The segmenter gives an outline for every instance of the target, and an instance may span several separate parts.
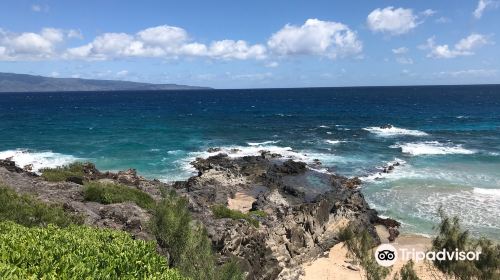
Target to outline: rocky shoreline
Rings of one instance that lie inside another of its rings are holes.
[[[380,240],[374,225],[385,225],[393,241],[398,235],[399,224],[396,220],[380,218],[375,210],[370,208],[359,189],[360,180],[322,173],[308,167],[306,163],[284,159],[280,155],[262,151],[260,155],[233,158],[221,153],[205,159],[198,158],[192,164],[199,173],[185,181],[166,183],[141,177],[132,169],[115,173],[98,171],[93,164],[85,164],[85,180],[117,182],[144,191],[159,200],[163,191],[174,191],[187,198],[192,216],[205,226],[220,263],[236,258],[243,270],[247,272],[247,279],[298,279],[303,272],[301,265],[322,255],[339,242],[339,230],[349,224],[359,231],[367,230],[378,244]],[[84,201],[82,194],[83,187],[78,179],[55,183],[45,181],[36,174],[16,166],[14,162],[7,160],[0,160],[0,182],[20,193],[29,193],[46,202],[62,204],[67,211],[82,214],[87,225],[124,230],[139,238],[148,240],[153,238],[147,230],[147,225],[151,215],[145,210],[130,202],[103,205],[99,203]],[[217,204],[233,208],[236,202],[246,203],[248,207],[235,210],[248,211],[259,211],[265,215],[253,216],[258,222],[258,228],[244,219],[216,218],[212,210]],[[246,201],[237,201],[244,196]]]

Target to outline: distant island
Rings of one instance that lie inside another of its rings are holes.
[[[6,73],[0,73],[0,92],[45,92],[68,91],[117,91],[140,90],[204,90],[212,88],[206,87],[171,84],[155,84],[114,80],[103,80],[72,78],[56,78],[24,74]]]

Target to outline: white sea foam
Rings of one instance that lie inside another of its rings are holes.
[[[500,222],[498,218],[500,206],[500,197],[481,194],[474,190],[456,186],[452,187],[446,184],[441,184],[435,181],[435,184],[424,184],[417,187],[414,185],[399,185],[385,191],[379,191],[365,195],[371,205],[382,205],[389,211],[396,209],[404,209],[405,213],[409,218],[405,220],[423,219],[423,221],[416,223],[439,222],[438,210],[441,206],[449,216],[459,216],[465,227],[476,232],[487,231],[496,231],[500,229]],[[412,226],[419,227],[418,223]]]
[[[396,178],[400,178],[400,176],[404,176],[406,175],[401,175],[401,170],[407,170],[411,169],[411,167],[406,165],[407,163],[406,161],[398,158],[393,159],[395,160],[385,162],[380,166],[376,167],[378,171],[368,175],[359,177],[362,181],[367,182],[374,182],[381,179]],[[386,173],[382,172],[384,168],[386,168],[391,165],[396,167],[389,173]],[[398,167],[394,165],[399,164]]]
[[[412,143],[396,144],[389,147],[394,148],[401,148],[403,153],[408,154],[415,156],[422,155],[435,155],[458,154],[472,154],[476,153],[476,151],[464,148],[462,145],[455,145],[451,143],[442,143],[435,141],[428,141],[424,142],[414,142]]]
[[[478,188],[474,188],[473,191],[474,194],[489,196],[493,196],[499,198],[500,198],[500,189],[496,189]]]
[[[32,171],[37,172],[43,168],[53,168],[59,166],[66,165],[79,159],[70,155],[66,155],[49,151],[43,151],[39,152],[31,151],[23,149],[19,149],[15,150],[8,150],[0,152],[0,159],[10,159],[15,162],[17,166],[22,167],[32,164]]]
[[[320,125],[319,128],[324,128],[326,129],[331,128],[329,126],[325,125]]]
[[[274,140],[276,141],[272,141],[256,142],[248,142],[247,144],[250,146],[259,146],[271,144],[275,144],[279,142],[279,140]]]
[[[336,145],[338,144],[347,142],[348,141],[336,140],[325,140],[325,142],[332,145]]]
[[[380,127],[372,127],[362,128],[365,130],[375,134],[378,136],[385,137],[389,137],[406,135],[411,136],[425,136],[429,135],[425,132],[417,130],[413,130],[396,127],[393,126],[384,128]]]

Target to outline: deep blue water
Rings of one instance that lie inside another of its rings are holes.
[[[12,93],[0,93],[0,157],[14,156],[20,165],[34,162],[36,167],[62,164],[77,159],[92,160],[101,169],[115,170],[133,167],[147,177],[169,180],[184,179],[190,175],[189,161],[198,156],[207,156],[206,149],[210,147],[238,148],[242,151],[231,156],[256,153],[264,148],[306,161],[321,159],[325,171],[338,173],[348,176],[360,176],[365,182],[363,190],[370,203],[384,214],[401,219],[407,231],[430,233],[440,204],[451,214],[458,214],[474,232],[500,238],[500,123],[500,86],[430,86],[426,87],[388,87],[184,91],[134,92]],[[393,173],[378,175],[382,166],[395,161],[402,163]],[[392,129],[377,128],[386,124],[394,125]]]

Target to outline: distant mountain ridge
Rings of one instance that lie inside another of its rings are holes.
[[[102,91],[155,90],[203,90],[212,88],[206,87],[171,84],[155,84],[126,81],[112,80],[104,80],[73,78],[56,78],[24,74],[4,73],[0,73],[0,92],[40,92],[63,91]]]

